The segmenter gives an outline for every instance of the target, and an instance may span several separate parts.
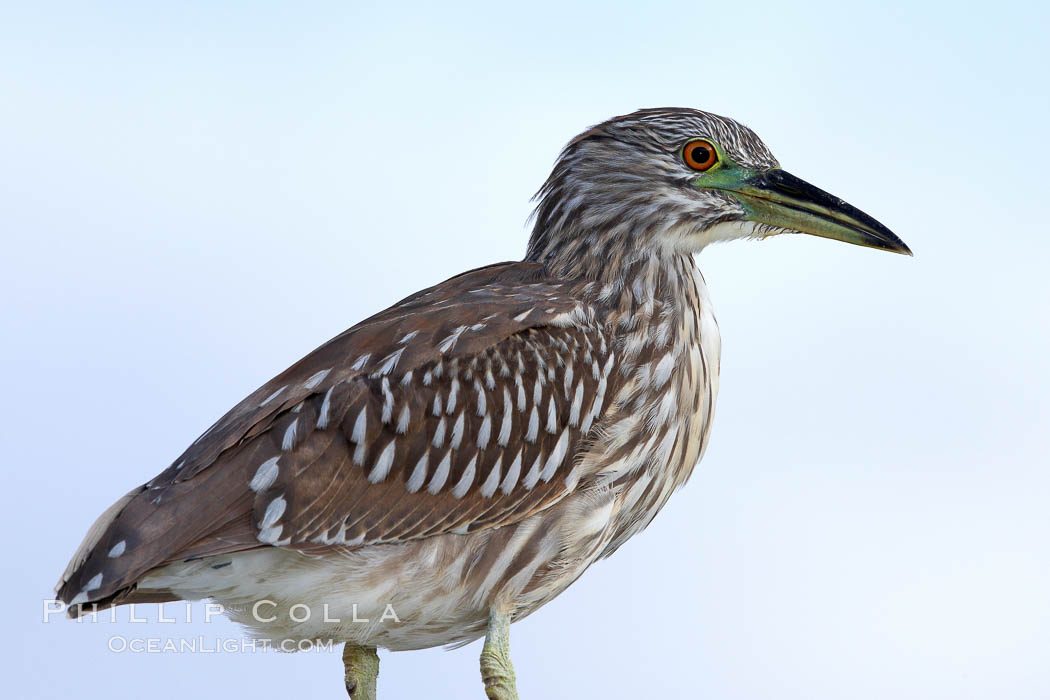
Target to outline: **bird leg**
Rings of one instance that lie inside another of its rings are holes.
[[[345,672],[345,685],[348,695],[354,700],[375,700],[377,678],[379,671],[379,660],[376,648],[357,645],[349,641],[344,644],[343,655],[343,660]]]
[[[515,673],[510,659],[509,636],[510,616],[509,612],[499,612],[494,609],[490,611],[488,630],[480,658],[481,672],[488,700],[518,700]]]

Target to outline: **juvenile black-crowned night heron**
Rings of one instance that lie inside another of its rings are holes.
[[[785,172],[753,132],[732,120],[692,109],[648,109],[606,121],[567,144],[541,191],[526,258],[466,272],[415,294],[355,326],[303,358],[235,406],[157,477],[128,493],[98,519],[61,579],[57,593],[75,615],[89,609],[132,602],[212,598],[254,633],[273,640],[345,640],[346,684],[354,698],[374,697],[379,647],[403,650],[464,643],[486,636],[480,667],[489,698],[516,697],[507,628],[561,593],[596,560],[610,554],[649,523],[675,490],[687,480],[707,444],[718,384],[720,339],[705,284],[691,257],[711,242],[801,232],[898,253],[910,253],[901,240],[867,214]]]

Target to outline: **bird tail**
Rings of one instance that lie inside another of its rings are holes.
[[[56,597],[71,607],[67,609],[69,616],[75,618],[80,616],[80,606],[70,604],[75,596],[71,590],[71,583],[77,578],[80,571],[87,559],[93,552],[104,534],[131,500],[144,489],[140,486],[130,491],[104,511],[92,524],[64,571],[54,590]]]
[[[56,588],[57,598],[66,604],[68,616],[76,618],[84,613],[124,604],[178,599],[171,591],[139,588],[140,579],[148,572],[172,562],[259,547],[252,519],[253,492],[247,488],[255,448],[249,443],[244,452],[238,451],[222,469],[205,469],[179,480],[179,472],[166,473],[129,492],[106,510],[93,524],[65,570]]]

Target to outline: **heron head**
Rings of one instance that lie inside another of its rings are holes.
[[[530,258],[540,260],[575,250],[601,251],[607,257],[655,249],[693,254],[712,242],[744,238],[762,238],[782,233],[804,233],[897,253],[912,254],[904,242],[878,221],[842,200],[781,169],[776,159],[752,130],[730,119],[693,109],[645,109],[604,122],[575,137],[563,150],[550,176],[541,189],[529,251]]]

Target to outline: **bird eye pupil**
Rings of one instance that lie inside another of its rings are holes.
[[[692,155],[695,161],[701,164],[706,163],[710,159],[711,153],[706,147],[700,146],[693,149]]]

